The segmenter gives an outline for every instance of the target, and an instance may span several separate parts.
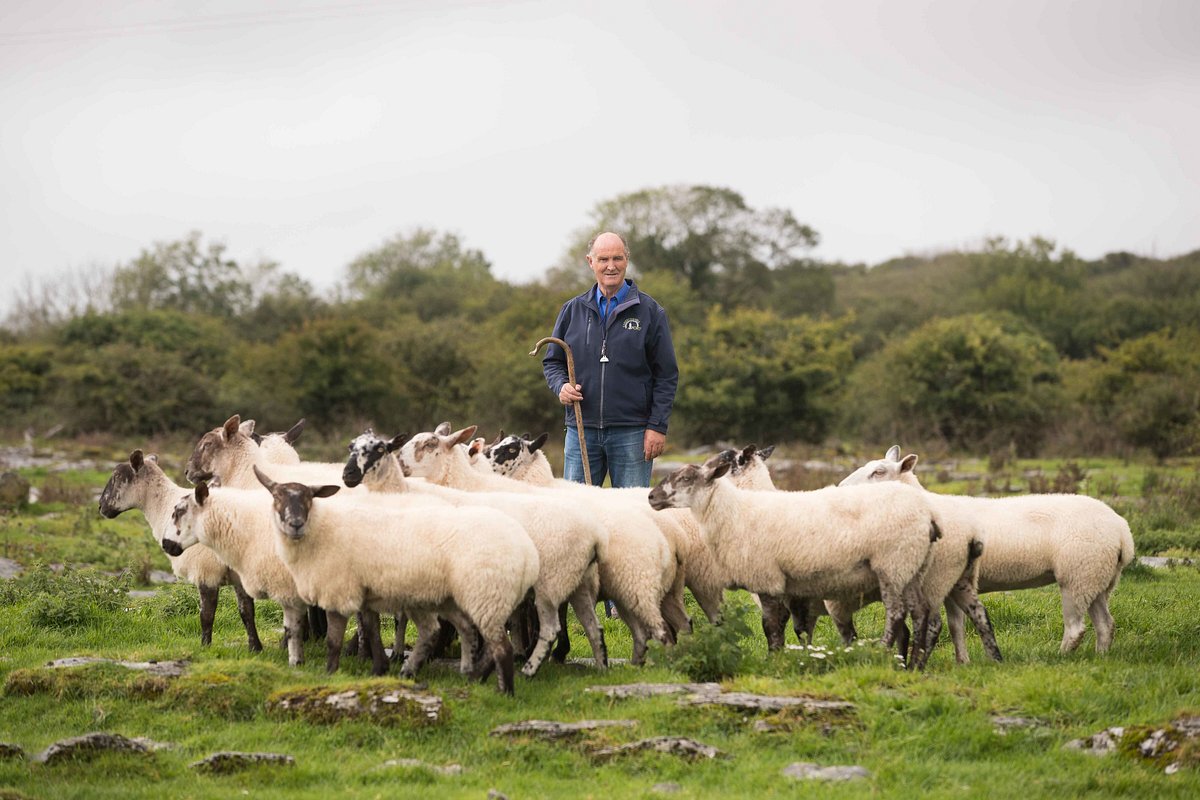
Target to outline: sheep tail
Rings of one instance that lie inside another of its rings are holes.
[[[939,526],[935,517],[931,515],[930,528],[930,542],[932,543],[941,539],[943,534],[941,529]]]
[[[1132,562],[1135,556],[1135,548],[1132,536],[1126,523],[1123,527],[1120,552],[1118,556],[1118,567],[1122,569]]]

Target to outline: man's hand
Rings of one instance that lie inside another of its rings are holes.
[[[644,436],[644,456],[646,461],[650,461],[662,454],[665,448],[666,435],[650,429],[646,429]]]
[[[577,384],[573,386],[569,382],[564,383],[559,393],[559,400],[565,406],[569,406],[573,403],[582,401],[581,384]]]

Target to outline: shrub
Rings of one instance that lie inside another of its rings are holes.
[[[735,602],[727,599],[723,609],[723,622],[719,625],[710,625],[704,617],[698,620],[691,635],[680,636],[675,647],[665,648],[658,642],[651,643],[648,659],[651,663],[664,665],[687,675],[691,680],[699,682],[717,681],[735,676],[743,663],[744,655],[742,640],[753,637],[752,629],[745,619],[748,609],[748,601]]]

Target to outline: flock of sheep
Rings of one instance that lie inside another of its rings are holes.
[[[502,437],[487,446],[472,427],[384,439],[369,430],[351,442],[346,464],[302,462],[293,445],[303,426],[262,437],[236,415],[198,440],[185,471],[194,488],[177,485],[141,450],[115,468],[100,498],[100,512],[110,519],[133,507],[142,510],[176,575],[199,588],[202,644],[210,643],[219,587],[233,585],[251,651],[262,650],[254,620],[254,599],[269,598],[281,604],[290,664],[302,663],[304,637],[325,625],[328,670],[337,670],[349,617],[358,618],[357,647],[382,675],[390,663],[380,635],[379,614],[398,618],[392,658],[402,658],[408,619],[419,634],[400,671],[410,678],[456,631],[462,643],[460,669],[482,680],[495,671],[501,692],[514,692],[514,643],[524,658],[522,673],[531,678],[550,654],[561,660],[569,649],[565,623],[569,603],[589,640],[597,667],[607,667],[607,651],[595,604],[609,598],[632,633],[632,663],[642,663],[649,639],[669,644],[691,628],[682,593],[688,588],[709,620],[719,624],[724,590],[738,587],[756,594],[769,648],[782,648],[787,620],[810,642],[818,615],[829,613],[847,643],[856,636],[852,612],[877,599],[885,605],[884,645],[896,643],[911,667],[922,668],[940,633],[943,604],[958,661],[967,661],[963,616],[970,616],[989,658],[1002,657],[979,593],[1058,584],[1063,598],[1063,652],[1078,647],[1090,615],[1099,652],[1110,647],[1114,627],[1107,600],[1135,551],[1127,523],[1104,503],[1083,495],[1038,495],[993,499],[938,495],[922,489],[914,473],[917,455],[901,457],[897,447],[852,473],[838,486],[807,492],[777,491],[765,463],[772,448],[729,450],[674,472],[653,489],[603,489],[555,479],[541,448],[547,437]]]

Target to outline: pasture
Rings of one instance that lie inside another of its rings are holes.
[[[257,603],[264,652],[250,654],[231,591],[223,588],[211,647],[200,647],[196,592],[191,585],[155,586],[153,594],[129,595],[167,563],[137,511],[106,521],[96,513],[94,493],[107,479],[108,467],[61,472],[35,467],[22,472],[43,490],[39,502],[0,518],[0,555],[27,566],[22,576],[0,583],[0,742],[23,748],[26,758],[0,756],[0,797],[146,798],[175,797],[486,797],[492,789],[509,797],[1062,797],[1194,797],[1200,794],[1196,746],[1185,744],[1176,756],[1154,762],[1124,754],[1097,756],[1065,748],[1066,743],[1115,726],[1157,728],[1200,710],[1200,568],[1185,564],[1157,570],[1136,564],[1127,569],[1110,603],[1117,627],[1112,651],[1099,657],[1091,630],[1076,653],[1060,655],[1060,604],[1056,587],[984,595],[1005,661],[988,662],[972,629],[968,641],[972,663],[956,665],[945,633],[924,674],[910,673],[874,644],[844,649],[827,617],[817,626],[817,649],[767,653],[755,609],[742,591],[728,593],[726,626],[712,629],[689,598],[689,612],[698,625],[688,660],[653,647],[649,666],[615,665],[604,673],[577,662],[547,662],[532,681],[518,675],[515,699],[499,695],[491,684],[472,683],[443,661],[424,669],[418,681],[445,703],[443,719],[435,724],[380,724],[359,719],[308,721],[270,710],[269,701],[280,692],[389,686],[403,683],[394,676],[372,679],[367,661],[346,657],[337,675],[324,673],[324,644],[308,643],[303,667],[290,669],[280,644],[282,613],[270,600]],[[1110,462],[1085,465],[1084,491],[1116,487],[1110,502],[1130,520],[1140,555],[1195,556],[1200,549],[1191,465],[1142,466]],[[854,709],[845,715],[764,713],[680,704],[680,696],[610,699],[590,686],[691,681],[686,669],[712,663],[733,637],[741,656],[723,690],[849,701]],[[28,759],[56,741],[95,731],[111,732],[170,745],[147,755],[109,753],[45,765]],[[563,741],[491,735],[499,725],[532,720],[634,720],[635,726],[602,729]],[[719,749],[722,757],[693,759],[655,752],[599,757],[598,749],[657,736],[683,736]],[[218,751],[283,753],[294,758],[294,766],[263,765],[227,774],[200,773],[190,765]],[[106,664],[49,670],[48,661],[88,655],[127,661],[188,661],[181,678],[158,678]],[[1034,472],[1053,482],[1065,467],[1062,463],[946,469],[946,484],[977,468],[982,481],[1026,480]],[[838,784],[796,781],[781,772],[795,762],[862,766],[870,776]],[[610,658],[627,659],[632,644],[623,623],[604,619]],[[878,639],[883,616],[878,603],[856,616],[863,639]],[[571,617],[572,660],[590,655],[584,633]],[[182,458],[164,454],[163,467],[180,481]],[[1171,775],[1163,768],[1177,757],[1186,765]],[[436,769],[452,763],[463,768],[454,775]],[[72,564],[58,573],[36,564]]]

